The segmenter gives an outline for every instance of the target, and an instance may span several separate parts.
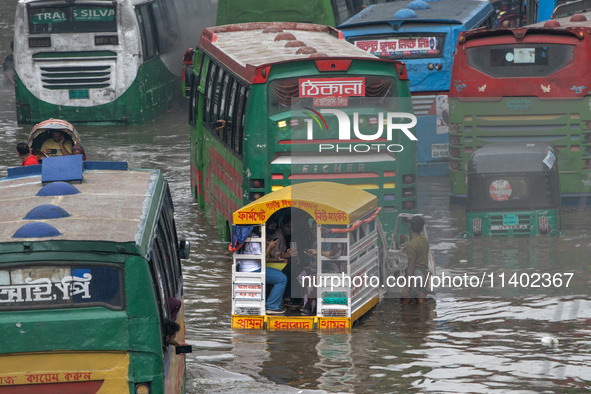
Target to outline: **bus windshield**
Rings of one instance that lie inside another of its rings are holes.
[[[0,269],[0,310],[19,310],[90,306],[102,306],[119,310],[123,308],[121,283],[121,272],[120,267],[85,264],[63,265],[55,265],[51,263],[31,266],[22,266]]]
[[[424,33],[418,33],[411,35],[391,35],[378,37],[354,39],[350,40],[353,44],[367,52],[379,57],[389,59],[404,59],[427,58],[437,58],[443,56],[444,34]]]
[[[539,44],[508,44],[476,47],[467,49],[467,60],[469,66],[492,77],[514,78],[525,77],[543,77],[555,73],[573,62],[575,51],[575,45],[557,44]]]
[[[31,34],[40,33],[61,33],[84,32],[117,32],[116,11],[115,5],[93,5],[75,4],[77,5],[59,6],[33,7],[28,10],[29,20],[29,29]]]
[[[389,103],[383,98],[397,97],[398,87],[394,78],[382,76],[366,76],[362,77],[349,75],[350,76],[331,76],[331,78],[303,77],[290,78],[275,80],[269,83],[268,115],[271,116],[280,112],[289,110],[292,106],[297,107],[374,107],[378,108]]]

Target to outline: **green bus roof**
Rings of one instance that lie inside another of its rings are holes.
[[[163,193],[164,179],[159,170],[137,170],[121,171],[111,170],[93,171],[84,171],[82,183],[72,184],[80,193],[76,194],[53,196],[36,196],[42,188],[41,176],[33,176],[11,179],[7,178],[0,180],[0,254],[19,251],[10,245],[36,242],[57,241],[90,241],[137,245],[142,255],[146,254],[153,227]],[[14,238],[16,232],[25,225],[36,222],[53,226],[60,234],[33,238]],[[57,206],[67,212],[71,216],[49,219],[24,219],[33,209],[46,204]],[[50,183],[45,186],[56,185]],[[134,252],[129,250],[125,253]]]

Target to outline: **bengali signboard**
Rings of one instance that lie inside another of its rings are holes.
[[[369,40],[363,40],[355,41],[355,45],[359,48],[367,52],[376,56],[383,57],[410,56],[420,56],[427,55],[440,56],[442,49],[442,37],[402,37],[398,38],[392,38]]]

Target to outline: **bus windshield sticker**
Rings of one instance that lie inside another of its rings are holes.
[[[549,151],[546,157],[544,158],[543,162],[551,171],[556,159],[553,153]]]
[[[491,183],[489,189],[489,193],[493,200],[498,201],[505,201],[509,199],[512,193],[512,188],[508,181],[504,180],[496,180]]]
[[[66,16],[64,12],[60,11],[54,11],[52,12],[40,12],[31,16],[31,20],[33,24],[59,23],[66,22]]]
[[[115,8],[88,8],[74,7],[73,10],[74,21],[113,21],[115,14]]]
[[[536,48],[515,48],[514,51],[514,63],[535,63],[535,56]]]
[[[118,268],[102,266],[65,266],[59,267],[51,266],[37,266],[33,267],[16,268],[0,270],[0,308],[25,308],[61,305],[70,307],[74,304],[105,303],[117,307],[121,307],[120,292],[120,273]]]

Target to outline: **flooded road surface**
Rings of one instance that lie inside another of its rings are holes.
[[[133,168],[159,168],[171,184],[180,236],[192,242],[191,259],[184,262],[187,339],[195,351],[187,359],[188,393],[305,392],[318,389],[329,392],[470,393],[536,393],[591,392],[591,298],[589,294],[591,243],[591,211],[562,210],[564,236],[463,240],[457,236],[466,229],[463,209],[448,207],[448,178],[421,178],[419,208],[426,216],[432,248],[436,255],[438,274],[494,277],[493,288],[488,281],[482,287],[472,288],[463,284],[439,289],[436,299],[423,306],[401,306],[394,300],[386,299],[364,317],[360,325],[350,334],[263,332],[237,332],[230,329],[230,308],[231,260],[226,243],[221,241],[191,196],[189,186],[189,134],[186,111],[177,108],[154,122],[139,126],[77,127],[90,160],[124,160]],[[2,90],[0,109],[0,176],[5,176],[7,167],[21,165],[14,146],[28,137],[31,126],[18,127],[15,120],[14,95],[10,90]],[[507,284],[512,274],[563,273],[575,273],[568,287],[524,288]],[[543,345],[540,338],[553,336],[560,342],[556,348]],[[500,276],[505,273],[505,287],[501,287]]]

